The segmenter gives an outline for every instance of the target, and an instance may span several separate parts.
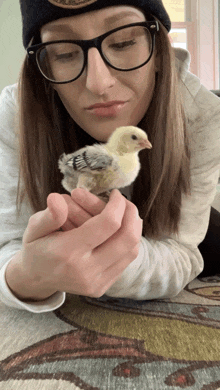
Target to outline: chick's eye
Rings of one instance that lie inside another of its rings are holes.
[[[131,137],[133,140],[137,140],[137,136],[136,135],[132,135]]]

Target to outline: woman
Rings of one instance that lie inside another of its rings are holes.
[[[2,180],[4,187],[1,199],[3,220],[2,225],[0,292],[2,300],[6,305],[35,312],[51,311],[63,304],[66,292],[94,297],[99,297],[104,294],[114,297],[128,297],[134,299],[155,299],[175,296],[204,269],[203,257],[198,248],[205,237],[208,228],[211,205],[215,195],[219,172],[220,138],[220,103],[218,98],[201,85],[198,79],[188,71],[190,59],[189,52],[172,48],[169,40],[170,20],[160,0],[89,0],[85,1],[75,0],[22,0],[23,44],[28,53],[22,68],[19,84],[4,89],[1,96],[1,123],[3,127],[1,143],[3,149]],[[74,190],[70,195],[63,190],[57,162],[62,152],[69,153],[95,142],[106,142],[111,133],[121,125],[135,125],[146,131],[154,149],[140,152],[141,171],[130,188],[112,191],[107,205],[94,195],[81,189]],[[17,188],[18,166],[20,166],[20,180]],[[17,189],[17,219],[15,209]]]

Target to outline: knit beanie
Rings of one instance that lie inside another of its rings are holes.
[[[23,44],[25,49],[27,48],[31,39],[37,35],[39,35],[39,31],[42,26],[50,22],[58,19],[72,16],[82,14],[86,12],[97,10],[107,7],[121,5],[134,6],[141,9],[145,12],[157,17],[160,22],[164,25],[169,32],[171,28],[171,21],[163,5],[162,0],[20,0],[20,4],[23,26]]]

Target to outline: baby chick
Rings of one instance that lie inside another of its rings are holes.
[[[84,188],[96,195],[107,203],[110,194],[110,190],[117,188],[122,188],[131,184],[136,178],[140,169],[140,164],[138,155],[139,151],[146,148],[151,149],[152,145],[149,141],[146,133],[138,127],[130,126],[118,127],[111,135],[106,144],[96,144],[82,148],[75,152],[70,154],[63,153],[60,157],[58,163],[59,170],[65,175],[62,181],[62,186],[69,192],[76,188]]]

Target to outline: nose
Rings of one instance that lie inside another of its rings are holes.
[[[86,88],[94,94],[98,95],[102,95],[110,88],[115,85],[115,79],[112,75],[110,70],[103,60],[99,52],[96,48],[90,48],[88,51],[88,61],[87,65],[86,84]]]

